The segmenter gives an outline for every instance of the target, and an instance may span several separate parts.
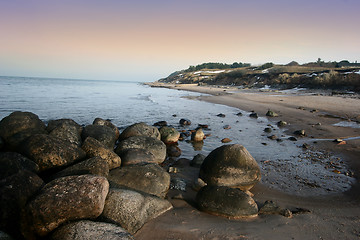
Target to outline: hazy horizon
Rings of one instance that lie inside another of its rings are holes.
[[[358,12],[360,2],[355,0],[340,1],[330,0],[316,0],[290,1],[280,0],[228,1],[200,0],[195,2],[187,1],[133,1],[129,2],[110,0],[100,2],[92,0],[88,1],[81,0],[77,1],[12,0],[0,2],[0,76],[18,76],[59,78],[117,80],[126,81],[154,81],[166,76],[175,71],[206,62],[221,62],[225,63],[244,62],[255,65],[271,61],[280,64],[285,64],[294,61],[301,63],[316,61],[319,57],[325,61],[340,61],[345,59],[353,62],[360,61],[360,32],[356,30],[360,19]]]

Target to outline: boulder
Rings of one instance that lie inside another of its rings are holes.
[[[300,130],[298,130],[294,131],[294,134],[301,137],[305,137],[306,135],[306,133],[304,129]]]
[[[88,240],[95,239],[116,240],[133,240],[134,238],[126,230],[119,226],[114,224],[101,222],[95,222],[87,220],[80,220],[82,221],[73,222],[58,228],[53,233],[50,238],[52,240]]]
[[[53,120],[49,121],[47,128],[46,128],[49,133],[49,135],[68,141],[78,146],[81,146],[82,141],[81,136],[82,131],[82,127],[73,120],[69,119],[60,119],[56,120]]]
[[[204,160],[206,156],[202,154],[198,154],[195,156],[194,157],[190,163],[190,166],[196,167],[200,167]]]
[[[101,118],[97,118],[93,121],[93,125],[99,125],[106,126],[110,128],[114,131],[116,139],[118,139],[120,135],[119,129],[109,120],[105,120]]]
[[[266,114],[266,116],[271,117],[278,117],[278,114],[271,110],[268,110]]]
[[[264,204],[261,208],[260,207],[259,214],[269,214],[282,215],[286,217],[291,218],[292,217],[292,213],[289,209],[285,209],[280,207],[274,202],[270,200],[266,200]]]
[[[267,126],[264,130],[264,132],[269,133],[273,132],[272,131],[272,128],[268,127]]]
[[[277,121],[277,126],[279,127],[283,127],[287,125],[287,122],[283,121],[279,121],[278,123]]]
[[[84,141],[87,137],[91,137],[96,139],[109,149],[114,149],[115,143],[117,139],[116,137],[116,133],[110,127],[103,125],[88,125],[83,129],[82,134],[82,138]]]
[[[55,179],[44,186],[36,197],[29,202],[26,207],[26,217],[24,220],[27,224],[24,229],[25,231],[29,230],[35,233],[39,236],[45,236],[62,224],[72,220],[87,219],[95,219],[102,213],[109,188],[109,184],[106,178],[104,177],[89,175],[83,175],[79,176],[71,176]]]
[[[38,135],[33,135],[24,141],[22,147],[22,152],[28,157],[38,164],[40,171],[43,171],[51,169],[68,165],[77,161],[85,158],[86,154],[81,148],[67,141],[51,136],[43,134],[36,134]]]
[[[175,128],[164,126],[159,129],[159,131],[161,135],[161,140],[166,144],[170,144],[178,142],[180,135],[180,134]]]
[[[108,177],[109,171],[109,166],[107,162],[107,161],[100,157],[94,157],[89,159],[88,159],[68,167],[57,173],[52,176],[52,179],[68,176],[77,175],[83,175],[88,174],[101,176]]]
[[[171,145],[167,145],[167,156],[170,157],[179,157],[181,154],[181,149],[177,146],[173,144]]]
[[[181,119],[180,118],[179,124],[182,125],[191,125],[191,121],[188,119],[183,119],[185,118]]]
[[[230,138],[224,138],[220,141],[223,143],[228,143],[232,141]]]
[[[0,150],[1,150],[5,147],[5,143],[3,139],[2,138],[1,136],[0,138]]]
[[[147,124],[142,122],[140,123],[136,123],[128,127],[120,134],[119,141],[121,141],[127,138],[135,136],[145,136],[154,138],[160,140],[161,138],[160,132],[159,131],[156,127],[147,125]]]
[[[249,117],[254,118],[258,118],[258,114],[254,112],[252,112],[249,116]]]
[[[150,152],[144,149],[139,149],[129,149],[121,154],[121,158],[122,166],[125,166],[138,164],[153,163],[157,163],[157,161],[154,155]]]
[[[261,180],[260,168],[256,161],[246,149],[243,145],[236,144],[222,146],[212,151],[205,159],[200,168],[200,172],[199,177],[205,181],[209,185],[213,185],[233,187],[239,188],[245,191],[250,189]]]
[[[221,113],[216,115],[216,116],[223,118],[227,117],[226,116],[225,114]]]
[[[22,170],[27,170],[35,173],[39,172],[39,167],[37,164],[26,157],[18,153],[14,152],[0,152],[0,179],[2,179],[10,176],[17,173]]]
[[[169,201],[153,196],[126,189],[110,189],[105,205],[104,210],[102,216],[105,220],[113,222],[119,224],[129,232],[132,234],[136,233],[145,223],[159,216],[169,210],[173,208]]]
[[[91,137],[87,137],[84,142],[82,146],[82,149],[86,152],[86,156],[89,158],[96,157],[100,157],[104,159],[108,164],[110,170],[115,168],[120,167],[122,160],[114,151],[106,147],[101,143],[97,140]]]
[[[0,229],[3,229],[15,235],[19,235],[20,229],[21,212],[23,211],[27,201],[43,186],[44,182],[39,176],[32,172],[25,170],[20,169],[17,173],[11,175],[1,179],[0,184]]]
[[[17,149],[20,144],[27,138],[32,135],[42,133],[47,133],[45,129],[45,125],[38,117],[38,116],[30,112],[13,112],[8,116],[4,118],[0,121],[0,135],[3,139],[10,149]]]
[[[161,163],[165,160],[166,156],[166,145],[161,141],[157,139],[151,137],[143,136],[134,136],[126,139],[120,142],[119,143],[115,151],[120,157],[128,150],[131,149],[143,149],[148,151],[152,154],[153,154],[155,158],[157,163]]]
[[[112,185],[125,187],[157,196],[161,198],[165,198],[169,188],[170,182],[170,175],[162,168],[156,164],[148,164],[144,165],[132,165],[119,168],[111,170],[108,178],[111,184]]]
[[[165,121],[159,121],[155,123],[154,122],[154,126],[158,126],[163,127],[161,126],[166,126],[169,124]]]
[[[0,121],[0,136],[6,141],[13,135],[23,131],[30,130],[34,130],[34,132],[40,133],[44,133],[45,131],[45,124],[40,120],[38,116],[30,112],[21,112],[17,111],[12,113],[8,116],[4,118]]]
[[[258,212],[258,208],[256,202],[249,195],[237,188],[231,188],[224,186],[205,186],[197,193],[196,198],[196,202],[200,210],[211,214],[225,217],[233,219],[237,219],[241,218],[257,216]]]
[[[204,132],[203,132],[202,128],[198,128],[195,132],[193,132],[191,136],[191,140],[197,142],[203,141],[203,140],[205,136]]]

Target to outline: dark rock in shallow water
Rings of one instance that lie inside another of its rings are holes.
[[[20,235],[21,214],[27,202],[44,184],[43,180],[34,173],[27,170],[19,170],[17,173],[2,179],[0,183],[0,228],[5,230],[10,233],[14,234],[14,236]]]
[[[82,135],[82,139],[84,140],[88,137],[92,137],[96,139],[104,145],[110,149],[114,149],[115,143],[117,139],[116,134],[111,128],[104,125],[87,125],[83,130]]]
[[[258,208],[256,203],[249,195],[237,188],[231,188],[223,186],[205,186],[198,192],[196,197],[196,201],[200,210],[212,214],[222,216],[230,218],[237,219],[247,217],[252,217],[257,216],[258,212]]]
[[[136,233],[145,223],[159,216],[172,208],[172,206],[170,202],[166,200],[153,196],[147,194],[143,194],[135,191],[124,189],[118,189],[112,188],[109,192],[104,209],[102,216],[105,220],[113,222],[119,224],[128,231],[132,234]]]
[[[288,140],[292,141],[296,141],[298,140],[294,137],[289,137]]]
[[[115,138],[118,139],[120,135],[119,129],[109,120],[105,120],[101,118],[97,118],[93,121],[93,125],[99,125],[106,126],[112,129],[115,134]]]
[[[74,121],[70,119],[60,119],[58,120],[53,120],[49,121],[47,128],[47,130],[51,136],[57,137],[64,140],[68,141],[79,146],[81,146],[82,141],[81,136],[82,131],[82,127]]]
[[[226,115],[221,113],[216,115],[216,116],[223,118],[227,117],[226,116]]]
[[[109,171],[109,166],[107,162],[107,161],[100,157],[94,157],[89,159],[88,159],[71,166],[68,167],[52,176],[53,179],[67,176],[78,175],[83,175],[88,174],[101,176],[108,177]]]
[[[79,176],[70,176],[57,179],[50,182],[43,187],[38,195],[29,202],[26,207],[26,222],[27,224],[24,230],[30,230],[40,236],[45,236],[62,224],[72,220],[85,219],[95,219],[102,213],[109,188],[109,184],[106,178],[98,176],[88,175],[83,175]]]
[[[166,126],[169,124],[165,121],[159,121],[155,123],[154,122],[154,126],[158,126],[163,127],[161,126]]]
[[[306,136],[306,134],[305,130],[301,129],[303,130],[298,130],[293,133],[296,135],[302,137]]]
[[[97,140],[91,137],[87,137],[82,146],[82,148],[86,153],[87,157],[91,158],[94,157],[100,157],[107,161],[110,170],[121,166],[121,162],[122,162],[121,158],[112,150],[106,147],[101,143]]]
[[[111,223],[97,222],[86,220],[83,220],[71,223],[70,223],[59,228],[55,230],[50,239],[53,240],[88,240],[92,239],[97,240],[95,239],[116,240],[133,240],[134,238],[126,230],[119,226]]]
[[[155,158],[157,163],[161,163],[165,160],[166,156],[166,145],[161,141],[157,139],[151,137],[141,136],[134,136],[126,139],[120,142],[119,143],[115,151],[120,156],[130,149],[143,149],[148,151],[152,154],[153,154]]]
[[[200,167],[204,160],[206,156],[202,154],[198,154],[195,156],[194,157],[190,163],[191,166],[196,167]]]
[[[170,144],[175,143],[179,140],[180,134],[175,128],[164,126],[159,129],[159,131],[161,135],[161,140],[166,144]]]
[[[191,125],[191,121],[188,119],[180,119],[179,124],[184,125]]]
[[[177,157],[181,156],[181,150],[178,146],[174,145],[168,145],[167,148],[167,153],[168,157]]]
[[[268,127],[264,129],[264,132],[269,133],[273,132],[271,131],[273,130],[269,127]]]
[[[22,148],[22,152],[36,163],[39,165],[40,171],[43,171],[51,169],[68,165],[77,161],[85,158],[86,154],[82,149],[71,143],[67,141],[58,138],[43,134],[38,134],[30,137],[23,142]]]
[[[150,194],[163,198],[165,198],[169,188],[170,182],[170,175],[162,168],[156,164],[147,164],[145,165],[133,165],[115,169],[111,171],[108,178],[112,186],[114,182],[116,184],[113,186],[120,186],[129,188]]]
[[[249,117],[254,118],[258,118],[258,114],[254,112],[250,114]]]
[[[130,137],[137,136],[145,136],[154,138],[160,140],[161,138],[160,132],[159,131],[156,127],[150,126],[145,123],[141,122],[142,123],[136,123],[128,127],[120,134],[119,141],[125,140],[126,139]]]
[[[242,116],[243,115],[242,112],[240,112],[235,115],[239,116]]]
[[[224,145],[212,151],[205,159],[200,169],[199,177],[205,181],[209,185],[213,185],[235,187],[245,190],[251,189],[255,184],[259,182],[261,178],[260,168],[255,160],[246,149],[246,148],[238,144],[234,144],[230,145]]]
[[[39,172],[39,167],[36,163],[24,156],[18,153],[14,152],[0,152],[0,179],[2,179],[10,176],[17,173],[22,170],[27,170],[35,173]]]

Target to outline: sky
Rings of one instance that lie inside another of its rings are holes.
[[[255,65],[269,62],[285,64],[294,60],[300,63],[315,61],[319,58],[325,61],[337,61],[346,60],[360,62],[360,0],[183,0],[127,0],[0,0],[0,76],[19,76],[136,81],[154,81],[167,76],[175,71],[206,62],[221,62],[226,63],[243,62]]]

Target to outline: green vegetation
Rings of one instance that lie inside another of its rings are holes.
[[[288,88],[299,87],[341,90],[360,92],[360,63],[351,63],[345,59],[339,62],[324,62],[319,58],[316,62],[312,62],[301,65],[293,61],[285,65],[277,65],[270,62],[257,67],[253,67],[247,63],[235,63],[231,64],[215,63],[205,63],[194,66],[190,66],[187,70],[178,71],[163,79],[159,80],[160,82],[179,83],[196,83],[202,85],[227,85],[238,86],[244,88],[249,88],[262,87],[266,85],[276,88]]]

